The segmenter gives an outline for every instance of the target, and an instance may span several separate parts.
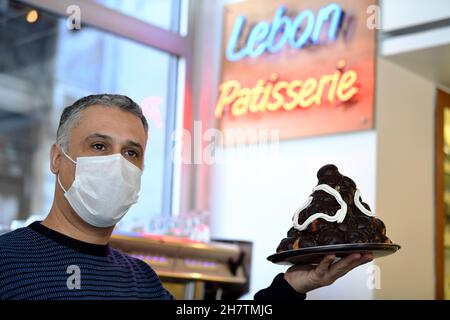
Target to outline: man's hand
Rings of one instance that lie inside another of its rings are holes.
[[[333,255],[329,255],[323,258],[318,266],[304,265],[295,265],[289,268],[284,275],[285,280],[299,293],[306,293],[310,291],[321,287],[330,285],[353,269],[361,265],[373,260],[373,256],[370,254],[352,254],[333,264],[336,257]]]

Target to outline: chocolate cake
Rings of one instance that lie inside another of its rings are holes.
[[[293,227],[287,232],[287,237],[282,240],[277,249],[277,253],[283,251],[318,246],[358,243],[392,243],[386,235],[386,229],[384,223],[371,212],[369,205],[363,202],[354,181],[340,173],[335,165],[330,164],[322,167],[317,173],[318,183],[306,203],[297,210],[293,218]]]

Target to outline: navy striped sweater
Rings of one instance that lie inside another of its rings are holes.
[[[48,228],[37,221],[28,226],[0,236],[0,299],[35,299],[39,300],[58,299],[173,299],[172,295],[164,289],[157,275],[145,262],[127,255],[107,245],[99,245],[82,242],[69,237]]]

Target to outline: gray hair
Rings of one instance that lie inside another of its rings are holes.
[[[67,151],[69,140],[70,130],[76,125],[80,119],[82,110],[94,105],[99,105],[107,107],[115,107],[121,110],[132,113],[140,119],[143,125],[146,134],[148,134],[148,124],[146,119],[142,112],[142,110],[138,104],[128,97],[123,95],[107,94],[99,94],[95,95],[89,95],[78,100],[71,105],[65,108],[62,113],[57,131],[56,143],[62,147],[63,149]]]

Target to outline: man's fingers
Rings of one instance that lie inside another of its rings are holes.
[[[327,255],[322,259],[320,263],[316,268],[316,274],[320,277],[322,277],[326,275],[329,271],[330,266],[334,261],[336,257],[333,255]]]
[[[369,254],[364,255],[358,254],[351,254],[340,261],[331,266],[329,272],[330,272],[330,276],[337,279],[337,278],[341,277],[347,273],[351,270],[362,264],[366,263],[372,260],[373,256]]]
[[[361,258],[362,261],[361,264],[362,265],[369,262],[373,261],[374,257],[372,253],[367,253],[369,254],[364,254]]]
[[[308,271],[315,268],[315,266],[311,265],[294,265],[289,268],[288,269],[286,272],[291,272],[300,271]]]

